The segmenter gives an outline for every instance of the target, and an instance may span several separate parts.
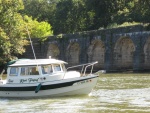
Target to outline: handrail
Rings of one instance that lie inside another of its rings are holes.
[[[67,68],[66,71],[69,69],[77,67],[79,67],[83,66],[81,71],[81,75],[83,71],[83,75],[84,77],[87,69],[87,67],[92,66],[91,69],[90,75],[91,74],[93,70],[93,66],[99,62],[97,61],[95,62],[89,63],[78,65],[72,66]],[[84,69],[84,67],[85,67],[85,68]]]
[[[87,67],[92,66],[90,75],[92,73],[94,64],[97,64],[99,62],[97,61],[95,62],[94,62],[90,64],[85,67],[83,76],[85,76],[85,74]]]

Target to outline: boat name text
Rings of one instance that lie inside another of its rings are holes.
[[[27,79],[20,79],[20,83],[21,83],[30,82],[28,83],[33,82],[38,82],[39,78],[35,79],[31,78]]]
[[[13,80],[9,79],[8,81],[9,83],[13,83]]]
[[[78,84],[82,84],[93,81],[91,80],[85,80],[83,81],[75,83],[77,84],[80,85]]]

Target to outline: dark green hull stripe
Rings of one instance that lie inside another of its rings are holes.
[[[65,87],[72,86],[74,83],[86,80],[94,78],[97,78],[99,76],[94,76],[96,77],[93,77],[85,79],[79,80],[68,82],[55,84],[47,85],[42,85],[40,88],[40,90],[44,90],[55,89]],[[38,87],[36,86],[28,86],[26,87],[0,87],[0,91],[36,91],[34,90]]]

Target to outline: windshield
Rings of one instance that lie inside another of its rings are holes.
[[[54,64],[54,71],[61,71],[61,68],[59,64]]]
[[[53,72],[52,65],[43,65],[41,66],[42,70],[42,74],[51,74]]]

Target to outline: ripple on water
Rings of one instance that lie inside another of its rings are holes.
[[[126,89],[110,90],[102,89],[95,91],[94,91],[89,95],[91,96],[98,97],[98,98],[100,102],[109,103],[116,103],[120,104],[121,103],[125,103],[131,106],[144,107],[150,107],[150,88],[145,88],[141,89]]]

